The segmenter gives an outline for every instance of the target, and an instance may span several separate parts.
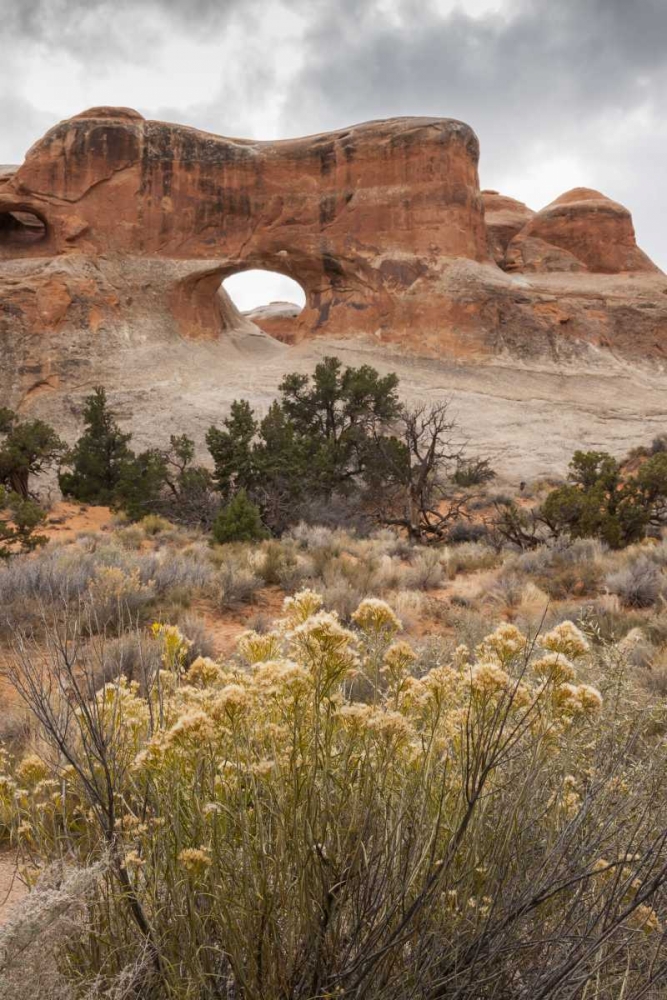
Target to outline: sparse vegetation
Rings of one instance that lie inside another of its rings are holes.
[[[658,565],[645,556],[639,557],[613,573],[609,574],[606,579],[606,584],[610,592],[618,595],[626,606],[640,608],[649,607],[657,601],[665,585],[662,573]]]
[[[398,434],[391,437],[377,437],[375,441],[375,460],[369,471],[370,493],[369,500],[379,523],[406,531],[411,540],[420,543],[443,543],[456,526],[471,519],[471,505],[475,497],[466,489],[474,482],[487,481],[493,474],[487,462],[468,464],[456,424],[451,416],[448,402],[410,409],[403,407],[400,414]]]
[[[456,485],[465,487],[482,485],[490,482],[495,478],[496,474],[491,466],[489,458],[480,458],[468,459],[462,458],[458,463],[452,478]]]
[[[61,479],[83,497],[109,501],[118,512],[107,527],[39,548],[47,514],[30,498],[0,485],[0,564],[0,641],[3,665],[22,701],[12,700],[0,727],[0,837],[30,863],[21,872],[34,891],[0,936],[0,995],[162,1000],[359,997],[369,1000],[534,1000],[639,1000],[662,988],[667,892],[667,753],[667,626],[664,619],[667,538],[663,537],[667,468],[659,441],[623,464],[602,453],[576,453],[568,483],[521,484],[519,492],[491,490],[488,460],[466,458],[447,405],[406,410],[392,378],[326,358],[313,377],[287,376],[279,399],[261,421],[242,400],[208,440],[216,464],[211,472],[195,464],[194,442],[172,436],[169,449],[134,453],[100,389],[87,402],[85,435],[69,454]]]

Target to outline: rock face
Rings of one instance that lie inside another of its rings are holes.
[[[179,376],[173,360],[187,341],[193,358],[226,374],[224,358],[250,352],[285,350],[320,339],[366,341],[371,347],[459,363],[507,358],[554,363],[585,356],[664,360],[667,343],[667,279],[636,245],[630,212],[597,192],[577,188],[536,214],[520,202],[478,187],[478,140],[468,125],[449,119],[397,118],[296,140],[264,142],[225,138],[181,126],[151,121],[126,108],[93,108],[55,126],[30,149],[22,166],[0,168],[0,349],[3,398],[28,407],[35,396],[111,379],[152,355],[166,385]],[[268,311],[243,318],[220,285],[228,275],[251,268],[274,270],[296,279],[304,288],[307,304],[297,317]]]
[[[493,190],[483,190],[482,195],[485,211],[485,218],[488,234],[490,254],[499,266],[503,267],[507,248],[510,242],[535,216],[535,212],[530,209],[523,203],[514,199],[504,196]]]
[[[208,268],[171,292],[171,306],[185,336],[219,336],[220,322],[215,323],[214,292],[226,276],[249,267],[277,270],[300,281],[308,298],[302,328],[375,331],[391,308],[392,291],[407,289],[426,271],[430,260],[463,258],[481,262],[487,259],[486,232],[477,174],[478,142],[471,128],[457,121],[433,119],[395,119],[299,140],[262,143],[218,137],[189,128],[147,121],[128,109],[95,108],[58,125],[30,150],[24,163],[0,188],[0,259],[53,256],[76,251],[94,259],[104,255],[208,262]],[[32,212],[43,224],[43,239],[30,243],[16,227],[17,212]]]
[[[287,344],[294,344],[296,321],[301,312],[301,307],[292,302],[282,301],[274,301],[262,306],[257,307],[243,314],[245,318],[255,324],[276,339]]]
[[[593,273],[607,274],[653,272],[658,270],[651,260],[637,247],[631,215],[627,209],[596,191],[584,188],[576,188],[562,195],[535,215],[513,237],[507,251],[508,270],[540,272],[588,270]]]

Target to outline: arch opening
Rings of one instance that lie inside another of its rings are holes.
[[[33,212],[20,208],[0,211],[0,247],[8,247],[25,248],[44,241],[48,235],[46,222]]]
[[[280,317],[282,319],[296,319],[304,308],[306,301],[306,295],[302,286],[294,279],[276,271],[257,269],[248,269],[228,276],[222,283],[223,288],[238,310],[253,322]]]

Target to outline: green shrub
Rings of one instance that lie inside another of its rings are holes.
[[[467,487],[481,485],[485,484],[493,480],[496,476],[495,471],[491,467],[489,458],[473,458],[471,459],[460,459],[453,474],[453,480],[457,485]]]
[[[265,584],[269,586],[281,585],[283,581],[293,578],[296,570],[297,560],[295,554],[288,545],[274,540],[269,542],[263,550],[259,570],[261,576]]]
[[[155,536],[165,532],[171,530],[172,526],[169,521],[157,514],[148,514],[140,520],[139,526],[147,536]]]
[[[59,483],[64,494],[88,503],[111,504],[115,501],[119,484],[128,465],[134,457],[128,443],[132,436],[120,430],[113,412],[108,407],[106,393],[103,387],[97,386],[91,396],[86,398],[83,414],[85,431],[67,457],[66,464],[71,471],[61,471]]]
[[[0,443],[0,484],[26,501],[30,496],[30,477],[41,473],[53,466],[65,452],[65,445],[49,425],[40,420],[23,421],[11,410],[0,407],[0,435],[3,439]]]
[[[599,538],[613,548],[622,548],[645,537],[649,525],[657,526],[663,522],[667,509],[667,453],[659,451],[642,464],[635,475],[625,475],[619,463],[607,453],[576,451],[570,464],[569,484],[559,487],[548,495],[539,511],[539,518],[556,536],[565,533],[571,538]]]
[[[229,502],[218,511],[213,526],[213,538],[219,544],[234,542],[247,542],[258,541],[268,537],[268,532],[262,522],[260,511],[257,505],[252,502],[244,489],[240,489]]]
[[[447,543],[451,545],[462,544],[468,542],[477,542],[485,540],[489,535],[489,529],[485,524],[472,522],[466,519],[466,520],[455,521],[447,532]]]
[[[46,514],[36,502],[13,492],[9,492],[0,485],[0,559],[6,558],[17,552],[31,551],[48,540],[37,532],[45,525]]]

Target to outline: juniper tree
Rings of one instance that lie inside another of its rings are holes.
[[[53,466],[63,454],[66,446],[51,426],[41,420],[22,420],[9,408],[0,408],[0,435],[4,436],[0,444],[0,483],[24,500],[30,498],[30,477],[40,474]]]
[[[6,559],[19,551],[31,551],[46,541],[46,537],[38,533],[46,519],[46,513],[36,502],[29,498],[25,498],[0,486],[0,559]]]
[[[377,439],[383,435],[400,413],[401,408],[397,393],[398,377],[393,374],[382,376],[368,365],[346,369],[336,357],[327,357],[316,367],[312,376],[299,373],[287,374],[279,386],[280,396],[260,422],[247,400],[235,400],[221,430],[211,426],[206,439],[215,467],[214,477],[217,488],[226,501],[242,488],[260,506],[264,517],[273,530],[280,531],[293,519],[300,504],[306,500],[329,500],[335,495],[361,494],[365,471],[373,460]]]
[[[86,398],[83,416],[86,430],[67,457],[66,464],[71,471],[61,472],[59,479],[61,488],[65,495],[88,503],[111,504],[115,500],[119,484],[128,465],[135,456],[129,447],[131,434],[123,432],[118,425],[115,414],[108,406],[106,393],[103,387],[99,386]]]

